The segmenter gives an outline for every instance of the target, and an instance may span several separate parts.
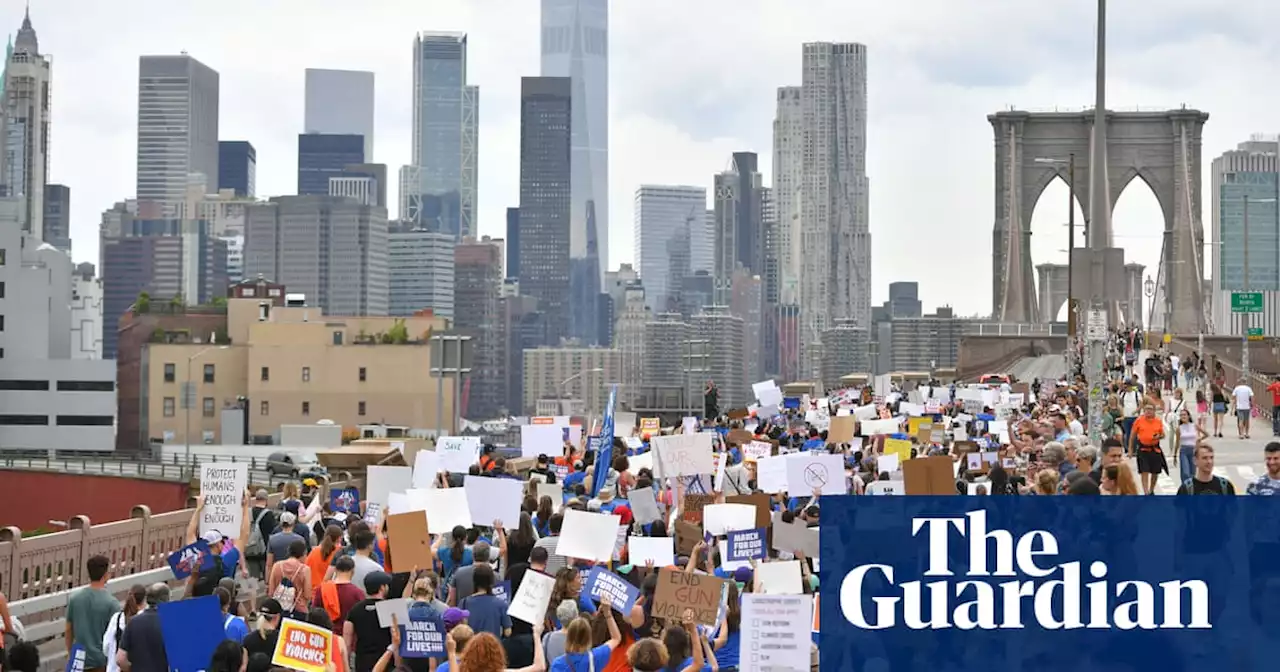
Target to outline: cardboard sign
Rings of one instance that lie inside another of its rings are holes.
[[[678,554],[683,555],[689,555],[698,542],[703,541],[704,537],[702,529],[699,525],[689,523],[683,520],[676,520],[675,527],[676,549]]]
[[[407,513],[386,516],[388,540],[394,550],[394,566],[391,571],[409,571],[415,567],[420,569],[432,567],[431,541],[429,537],[426,511],[414,511]]]
[[[902,463],[903,479],[906,495],[957,495],[951,457],[943,455],[913,459]]]
[[[749,431],[742,429],[733,429],[728,432],[726,436],[726,441],[741,446],[745,445],[753,441],[754,435]]]
[[[682,520],[701,526],[703,519],[703,511],[706,506],[715,503],[716,496],[711,494],[694,494],[688,493],[683,496]]]
[[[210,531],[216,531],[229,539],[236,539],[240,531],[243,512],[243,503],[248,481],[248,463],[210,463],[202,464],[200,474],[201,495],[204,505],[200,512],[199,532],[201,536]]]
[[[851,443],[856,433],[857,421],[855,416],[839,416],[831,418],[828,432],[828,443]]]
[[[753,559],[767,557],[767,541],[765,527],[751,530],[732,531],[727,534],[727,561],[745,561]]]
[[[608,596],[612,609],[624,614],[629,614],[639,596],[639,589],[629,583],[624,579],[600,566],[595,566],[588,575],[582,589],[584,594],[588,596],[597,603],[603,602],[603,597]]]
[[[652,610],[652,616],[671,619],[675,622],[681,621],[686,611],[692,610],[694,623],[710,626],[716,625],[721,599],[721,593],[726,580],[710,576],[663,568],[659,572]]]
[[[272,659],[273,665],[303,672],[326,672],[329,658],[331,631],[305,622],[286,618],[282,620],[276,645]]]

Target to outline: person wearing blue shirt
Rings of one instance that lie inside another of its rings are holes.
[[[604,620],[608,627],[610,639],[599,646],[592,648],[593,635],[591,621],[584,617],[579,616],[567,625],[564,644],[565,653],[552,661],[549,672],[584,672],[588,670],[602,670],[607,666],[613,650],[621,644],[622,638],[618,624],[613,617],[609,603],[607,599],[601,603],[598,613],[604,614]]]
[[[473,564],[472,548],[466,546],[466,528],[459,525],[454,527],[451,533],[451,544],[449,548],[437,554],[438,558],[442,565],[442,577],[446,585],[456,570]]]
[[[585,471],[580,470],[568,475],[564,480],[564,487],[567,491],[579,484],[583,483],[586,475]]]

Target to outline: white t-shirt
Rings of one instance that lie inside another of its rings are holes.
[[[1178,371],[1180,367],[1180,358],[1176,355],[1171,355],[1170,360],[1171,369],[1174,371]]]
[[[1237,411],[1246,411],[1251,410],[1251,402],[1253,395],[1251,387],[1241,384],[1233,389],[1232,393],[1234,397]]]

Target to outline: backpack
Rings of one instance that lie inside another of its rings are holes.
[[[260,524],[269,511],[265,506],[253,520],[249,539],[244,549],[245,556],[256,558],[265,556],[267,552],[267,545],[262,533]]]
[[[275,600],[281,604],[284,609],[291,611],[295,611],[297,590],[295,584],[299,576],[305,571],[309,571],[309,567],[301,563],[291,578],[282,576],[280,583],[276,588],[272,596]]]
[[[212,569],[207,571],[199,571],[192,592],[192,596],[203,596],[212,595],[214,591],[223,577],[224,570],[223,557],[219,554],[215,554],[213,557],[214,564]]]
[[[1214,477],[1218,483],[1223,494],[1230,494],[1230,485],[1226,478],[1215,475]],[[1183,487],[1187,492],[1187,494],[1194,494],[1194,477],[1184,480]]]

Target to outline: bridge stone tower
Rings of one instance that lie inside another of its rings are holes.
[[[1157,112],[1107,112],[1106,161],[1109,207],[1135,178],[1140,178],[1152,188],[1164,214],[1161,285],[1171,298],[1170,324],[1174,333],[1196,333],[1205,322],[1201,253],[1204,237],[1199,214],[1201,210],[1201,133],[1209,114],[1189,108]],[[1042,191],[1057,176],[1067,181],[1066,157],[1075,155],[1074,189],[1084,212],[1090,212],[1091,158],[1094,118],[1093,109],[1077,112],[1048,112],[1004,111],[987,116],[995,135],[995,221],[993,235],[993,316],[1007,322],[1031,322],[1043,316],[1033,284],[1034,265],[1029,253],[1031,215]],[[1111,300],[1116,310],[1131,294],[1122,251],[1114,250],[1109,226],[1102,241],[1083,240],[1077,253],[1086,252],[1076,265],[1072,295],[1083,300],[1090,295],[1090,282],[1101,282],[1101,294]],[[1100,254],[1089,264],[1089,251],[1119,252],[1119,257],[1102,263]],[[1037,158],[1054,159],[1055,163],[1036,162]]]

